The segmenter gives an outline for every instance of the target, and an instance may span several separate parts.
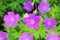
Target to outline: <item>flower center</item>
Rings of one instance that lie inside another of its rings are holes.
[[[10,20],[12,21],[10,22],[14,22],[14,18],[12,16]]]
[[[48,39],[51,40],[55,40],[52,38]]]
[[[51,24],[52,26],[51,22],[46,23],[50,26]]]
[[[34,24],[36,22],[32,19],[31,18],[31,23]]]
[[[26,6],[27,11],[29,8],[29,6]]]
[[[0,38],[0,40],[5,40],[2,38]]]
[[[44,10],[46,10],[46,7],[43,7]]]
[[[29,40],[27,37],[25,40]]]

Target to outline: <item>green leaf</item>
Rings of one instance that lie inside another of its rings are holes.
[[[23,3],[29,0],[17,0],[18,3]]]
[[[19,37],[18,32],[15,30],[16,29],[11,27],[9,30],[8,34],[9,40],[15,40]]]

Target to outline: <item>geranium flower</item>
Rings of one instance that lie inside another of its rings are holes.
[[[24,2],[23,6],[25,7],[23,8],[29,12],[33,10],[34,8],[34,7],[31,2],[32,1],[26,1],[28,2]]]
[[[50,12],[51,8],[48,6],[50,6],[49,2],[45,2],[44,1],[40,2],[40,3],[38,7],[38,10],[43,14],[47,13],[45,12]]]
[[[8,37],[6,32],[0,32],[0,40],[8,40]]]
[[[57,21],[53,18],[45,18],[44,21],[44,27],[47,29],[53,30],[56,25],[57,25]]]
[[[28,14],[28,17],[25,17],[23,20],[25,24],[26,24],[28,28],[32,28],[36,30],[37,29],[39,28],[40,16],[39,16],[35,14]]]
[[[51,34],[47,34],[46,39],[47,40],[59,40],[59,37],[57,33],[53,33]]]
[[[20,35],[19,40],[33,40],[33,35],[31,34],[26,33],[28,32],[23,32],[21,36]]]
[[[16,27],[18,24],[18,20],[19,22],[20,18],[19,14],[16,14],[15,16],[14,12],[9,12],[7,13],[9,14],[4,16],[3,20],[8,27],[13,27],[11,26]]]

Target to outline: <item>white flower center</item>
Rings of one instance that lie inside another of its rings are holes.
[[[27,37],[25,40],[29,40]]]
[[[10,22],[14,22],[14,18],[12,16],[10,20],[12,21]]]
[[[46,10],[46,7],[43,7],[44,10]]]
[[[50,26],[51,24],[52,26],[51,22],[46,23]]]
[[[48,39],[51,40],[55,40],[52,38]]]
[[[5,40],[2,38],[0,38],[0,40]]]
[[[36,22],[32,19],[31,18],[31,23],[34,24]]]

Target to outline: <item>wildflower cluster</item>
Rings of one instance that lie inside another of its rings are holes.
[[[38,4],[37,9],[35,9],[34,3],[33,2],[31,2],[31,0],[29,0],[23,3],[23,9],[24,9],[24,11],[26,11],[27,13],[23,15],[23,17],[21,17],[21,15],[18,13],[17,14],[15,12],[12,11],[9,11],[9,12],[8,11],[6,15],[4,15],[4,17],[3,17],[3,21],[5,25],[4,26],[7,26],[5,27],[7,31],[7,32],[0,32],[0,40],[37,40],[37,38],[39,38],[39,36],[45,37],[45,40],[60,40],[59,36],[57,32],[55,32],[56,31],[55,28],[57,28],[57,25],[58,25],[58,21],[54,18],[54,14],[52,14],[50,13],[52,9],[49,2],[48,1],[42,1]],[[13,38],[12,39],[10,39],[10,37],[9,36],[11,35],[12,32],[13,35],[12,36]],[[35,10],[37,10],[38,12],[34,12]],[[53,15],[53,16],[49,16],[49,13],[50,15]],[[16,39],[14,39],[14,36],[17,36],[15,37]],[[48,32],[44,34],[44,32]],[[47,18],[46,15],[47,15]],[[39,12],[39,14],[38,13]],[[41,14],[39,15],[39,14]],[[11,30],[13,30],[11,31]],[[50,32],[50,31],[52,31]],[[21,13],[22,14],[22,13]],[[44,16],[43,16],[44,15]],[[49,17],[48,16],[49,16]],[[18,30],[18,31],[17,30]],[[44,35],[44,36],[43,35]],[[35,38],[36,38],[36,39]]]

